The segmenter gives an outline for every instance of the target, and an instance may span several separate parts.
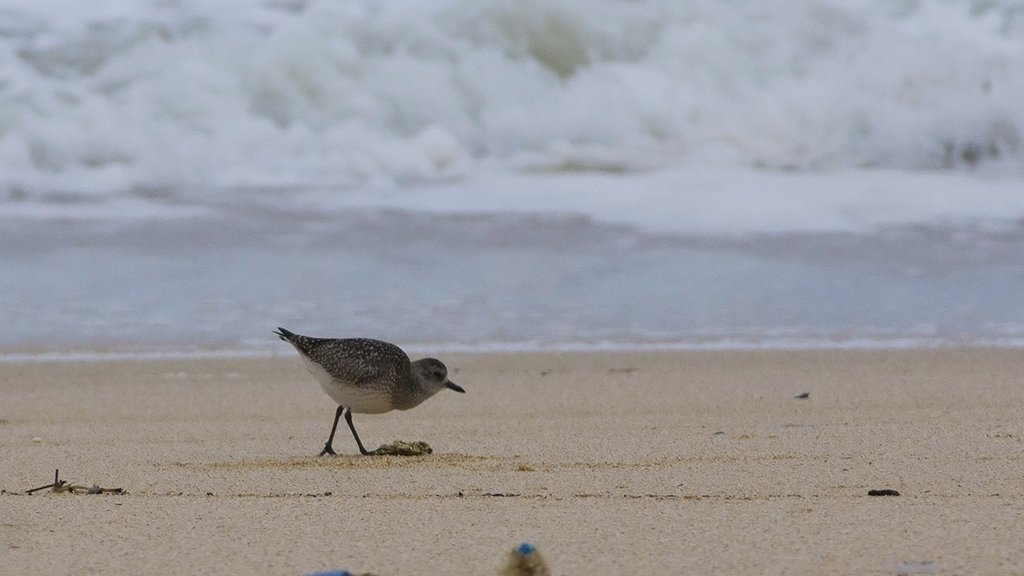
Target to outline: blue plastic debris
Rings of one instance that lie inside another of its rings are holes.
[[[500,573],[503,576],[550,576],[550,572],[544,559],[540,553],[534,545],[524,541],[509,552],[507,561]]]

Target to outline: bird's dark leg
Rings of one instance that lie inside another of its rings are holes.
[[[352,419],[351,410],[349,409],[345,414],[345,418],[351,430],[359,448],[361,454],[366,455],[371,455],[371,452],[368,452],[364,447],[359,437],[353,424]]]
[[[333,439],[335,434],[338,423],[344,409],[344,407],[339,405],[337,409],[330,434],[322,452],[318,455],[322,456],[327,454],[336,455],[336,453],[332,448]]]

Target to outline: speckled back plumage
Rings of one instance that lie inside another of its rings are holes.
[[[340,339],[315,338],[293,334],[288,340],[302,353],[321,366],[335,379],[360,387],[383,388],[392,387],[411,373],[411,361],[405,352],[395,345],[382,341],[362,338]]]
[[[309,337],[295,334],[282,328],[277,334],[296,348],[307,362],[307,368],[319,379],[315,366],[322,368],[331,379],[331,383],[320,381],[325,391],[341,404],[352,406],[354,412],[380,412],[392,409],[405,410],[418,405],[445,387],[447,380],[447,370],[439,360],[428,358],[411,362],[407,354],[397,346],[383,341],[364,338],[334,339]],[[347,397],[372,397],[388,403],[383,409],[365,409],[356,401],[341,400],[342,393]]]

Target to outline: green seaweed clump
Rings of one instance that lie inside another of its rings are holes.
[[[403,441],[397,440],[390,444],[383,444],[371,453],[375,455],[415,456],[431,454],[434,450],[426,443],[421,441],[417,441],[409,443]]]

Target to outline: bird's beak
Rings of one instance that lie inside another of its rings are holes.
[[[465,393],[465,390],[461,387],[454,383],[450,381],[447,381],[445,385],[448,388],[457,392],[461,393]]]

